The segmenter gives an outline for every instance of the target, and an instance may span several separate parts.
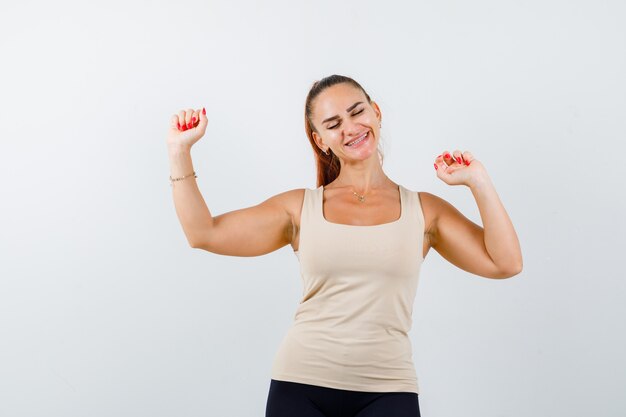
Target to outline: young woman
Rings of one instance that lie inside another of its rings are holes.
[[[176,211],[190,246],[218,254],[234,256],[257,256],[269,253],[290,244],[299,260],[304,286],[304,294],[296,311],[294,323],[280,345],[273,364],[265,417],[383,416],[390,417],[419,417],[418,386],[408,334],[412,321],[411,314],[421,265],[430,247],[460,269],[488,278],[500,279],[514,276],[522,270],[522,256],[515,230],[483,165],[468,151],[445,151],[434,159],[435,174],[448,185],[465,185],[471,190],[480,211],[483,227],[476,225],[443,199],[427,192],[414,192],[391,180],[383,171],[382,154],[378,149],[381,125],[381,110],[359,83],[349,77],[332,75],[313,84],[305,102],[305,129],[315,155],[317,167],[317,189],[299,188],[278,194],[255,206],[212,216],[196,184],[190,153],[191,146],[204,135],[208,122],[205,110],[183,110],[172,116],[167,141],[171,165],[171,180]]]

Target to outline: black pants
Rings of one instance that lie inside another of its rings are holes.
[[[271,379],[267,401],[265,417],[420,417],[418,394],[413,392],[366,392],[337,389],[313,385]]]

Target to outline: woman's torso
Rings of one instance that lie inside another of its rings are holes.
[[[378,392],[401,391],[417,391],[417,381],[411,357],[412,351],[408,335],[412,322],[412,309],[421,265],[423,260],[425,223],[418,194],[399,185],[395,190],[386,190],[370,195],[363,204],[355,198],[356,206],[349,200],[345,189],[325,192],[324,187],[304,190],[297,229],[294,252],[298,256],[303,283],[303,294],[294,317],[294,323],[281,343],[272,368],[272,379],[313,384],[336,388]]]

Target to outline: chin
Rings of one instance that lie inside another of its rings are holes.
[[[350,152],[344,155],[346,159],[352,161],[365,161],[373,157],[378,158],[378,153],[376,148],[367,147],[369,149],[364,149],[359,152]]]

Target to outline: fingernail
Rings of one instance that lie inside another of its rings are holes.
[[[450,157],[450,155],[451,154],[448,153],[444,154],[444,158],[447,159],[451,158]]]
[[[193,117],[192,118],[192,125],[195,124],[196,120],[195,116]]]
[[[187,125],[187,129],[191,128],[192,127],[191,123],[188,123]]]
[[[206,115],[206,111],[204,107],[203,106],[202,114],[205,115]]]
[[[469,165],[470,163],[470,162],[466,160],[465,163],[465,165]]]
[[[456,157],[457,162],[460,164],[462,164],[462,161],[460,157]]]
[[[180,124],[181,123],[177,122],[177,127],[179,131],[181,128]]]
[[[437,171],[438,170],[438,166],[435,162],[434,167]]]

